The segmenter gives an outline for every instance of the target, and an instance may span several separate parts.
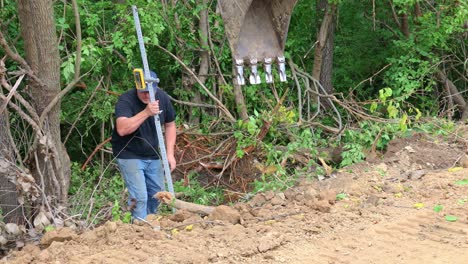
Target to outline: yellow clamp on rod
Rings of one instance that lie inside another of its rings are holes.
[[[133,73],[135,81],[136,89],[142,91],[146,91],[147,89],[145,80],[144,75],[143,69],[138,68],[133,70]]]

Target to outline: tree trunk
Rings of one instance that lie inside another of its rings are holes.
[[[453,100],[460,112],[462,121],[468,120],[468,104],[463,97],[456,86],[454,84],[446,75],[442,70],[440,70],[436,72],[436,80],[443,85],[447,92],[450,100]]]
[[[200,11],[199,30],[199,41],[201,49],[200,54],[200,64],[198,72],[198,78],[204,85],[208,76],[210,59],[208,37],[209,37],[208,26],[209,21],[208,20],[208,8],[209,0],[199,0],[200,4],[206,7]],[[202,100],[200,91],[197,88],[194,92],[194,97],[193,99],[194,103],[201,104]],[[200,121],[200,114],[196,115],[190,115],[190,123],[194,125],[198,125]],[[195,111],[191,111],[192,114]]]
[[[403,33],[406,38],[409,38],[410,34],[409,23],[409,18],[407,13],[403,13],[405,14],[402,14],[401,23],[401,25],[400,29],[402,33]]]
[[[332,77],[333,63],[333,52],[334,44],[333,46],[335,27],[336,5],[332,4],[329,4],[327,0],[320,0],[316,7],[318,11],[324,10],[323,20],[320,24],[320,28],[318,32],[317,41],[315,52],[312,76],[321,83],[321,84],[328,93],[333,93]]]
[[[332,84],[333,66],[334,43],[335,25],[335,14],[333,14],[333,17],[330,22],[328,26],[328,30],[327,37],[325,45],[323,49],[323,53],[322,68],[320,72],[320,78],[319,80],[328,94],[334,93],[333,82]]]
[[[33,105],[39,117],[49,104],[60,91],[60,61],[54,16],[53,11],[52,0],[18,0],[18,11],[21,28],[21,33],[24,40],[24,48],[26,55],[26,60],[37,77],[41,80],[42,84],[29,80],[29,86]],[[68,155],[61,141],[59,112],[61,103],[57,103],[46,115],[44,123],[40,124],[44,137],[36,139],[38,144],[29,154],[29,167],[36,180],[42,187],[54,204],[66,205],[70,176],[70,163]]]

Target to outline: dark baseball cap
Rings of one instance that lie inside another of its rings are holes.
[[[154,71],[150,70],[150,78],[155,79],[156,81],[156,86],[153,87],[157,87],[158,78],[156,73]],[[138,92],[148,92],[149,90],[149,85],[153,84],[150,82],[146,82],[146,85],[144,89],[137,89]]]

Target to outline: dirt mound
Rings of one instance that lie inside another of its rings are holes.
[[[460,165],[466,150],[465,145],[417,135],[408,139],[392,141],[384,158],[377,163],[363,162],[338,171],[335,176],[322,181],[308,182],[304,181],[295,187],[280,193],[269,192],[258,194],[245,203],[238,203],[232,206],[239,214],[232,214],[232,210],[218,209],[217,214],[204,217],[181,210],[170,216],[151,216],[147,223],[129,224],[110,222],[94,230],[77,235],[67,228],[45,234],[38,245],[29,245],[3,259],[7,263],[234,263],[468,263],[468,185],[468,168],[454,168]]]
[[[425,134],[416,134],[409,138],[401,138],[391,141],[388,146],[384,158],[385,163],[396,163],[400,167],[405,170],[409,168],[413,170],[429,169],[431,170],[449,168],[455,165],[462,155],[463,153],[463,147],[458,140],[450,141],[445,141],[441,138],[432,138]]]

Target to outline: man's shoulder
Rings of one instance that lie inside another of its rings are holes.
[[[129,90],[120,95],[120,97],[118,98],[125,100],[133,100],[138,97],[136,95],[135,92],[135,91],[136,90],[132,89],[130,90]]]
[[[157,88],[156,93],[157,96],[158,94],[158,98],[163,99],[161,98],[168,99],[169,99],[169,97],[167,93],[163,90],[159,88]]]

